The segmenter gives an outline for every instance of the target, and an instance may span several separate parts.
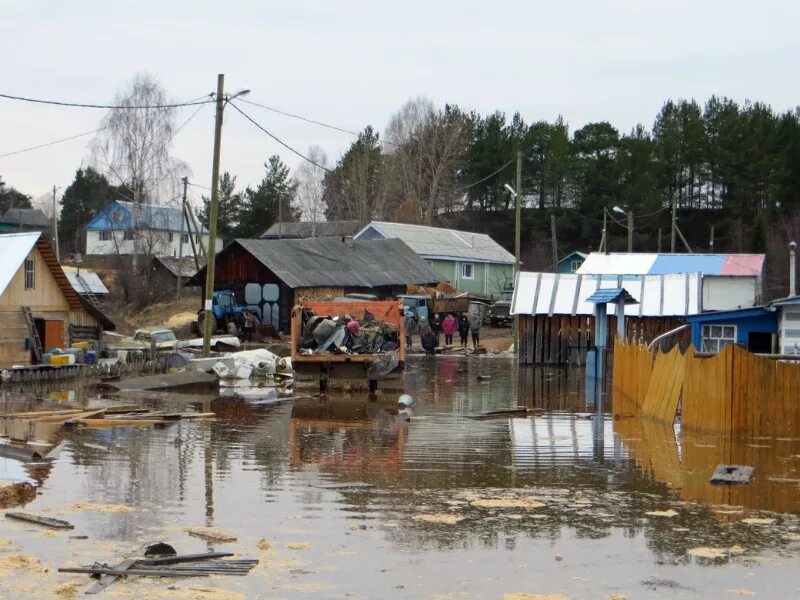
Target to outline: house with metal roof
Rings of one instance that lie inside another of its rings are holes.
[[[46,216],[41,209],[35,208],[10,208],[0,218],[0,233],[11,232],[36,231],[43,232],[49,234],[52,228],[52,219]]]
[[[181,206],[170,206],[139,203],[135,210],[132,202],[115,200],[94,217],[86,227],[86,255],[124,255],[141,254],[153,256],[192,256],[194,245],[202,244],[204,248],[208,247],[209,233],[202,225],[197,231],[187,225]],[[218,250],[222,248],[222,239],[217,237],[216,246]]]
[[[61,267],[46,237],[40,231],[0,235],[0,295],[0,367],[35,364],[38,360],[42,349],[67,347],[75,342],[99,338],[102,330],[113,330],[115,325],[94,306],[76,292]],[[34,343],[37,338],[41,341],[41,347]]]
[[[668,254],[646,253],[598,253],[592,252],[585,260],[576,273],[583,275],[612,276],[664,275],[695,273],[701,275],[701,310],[727,310],[754,307],[762,301],[762,280],[765,255],[761,254]]]
[[[338,220],[340,221],[302,222],[276,222],[261,235],[262,239],[300,239],[318,237],[354,237],[361,228],[359,221],[351,220]]]
[[[439,280],[437,273],[402,241],[397,239],[377,240],[343,240],[336,238],[312,238],[280,240],[250,239],[236,239],[216,256],[214,290],[233,290],[240,303],[247,305],[259,314],[263,323],[271,324],[280,331],[288,331],[291,311],[295,304],[304,300],[329,300],[349,294],[366,293],[381,299],[390,299],[406,292],[408,285],[435,285]],[[205,287],[206,270],[203,266],[187,284]]]
[[[442,281],[446,281],[461,291],[487,296],[499,296],[503,289],[512,282],[515,257],[488,235],[429,226],[373,221],[360,230],[354,237],[358,240],[399,239],[406,244],[421,258],[428,262]]]
[[[576,273],[588,256],[588,254],[581,252],[573,251],[558,261],[556,271],[559,273]]]

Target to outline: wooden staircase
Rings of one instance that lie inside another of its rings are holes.
[[[32,345],[32,350],[37,364],[41,362],[44,351],[42,343],[37,329],[29,306],[22,306],[21,309],[23,313],[26,323],[30,340]]]

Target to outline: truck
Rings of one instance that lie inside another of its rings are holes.
[[[230,290],[222,290],[212,292],[212,318],[211,331],[215,332],[220,329],[227,331],[228,322],[234,321],[240,331],[244,326],[244,314],[249,311],[256,319],[257,323],[260,323],[257,313],[246,306],[240,305],[237,300],[234,292]],[[205,310],[202,309],[198,311],[197,325],[200,332],[204,331]]]
[[[332,387],[360,388],[374,391],[378,389],[401,389],[406,357],[406,346],[404,328],[403,302],[396,300],[373,301],[347,300],[343,301],[307,301],[297,305],[292,309],[290,326],[291,338],[291,357],[297,386],[318,384],[320,392]],[[313,350],[308,347],[309,334],[305,330],[311,319],[321,317],[334,322],[349,315],[365,327],[371,322],[379,324],[384,329],[390,331],[395,341],[391,343],[396,348],[386,351],[357,353],[343,352],[336,346],[329,350],[322,346]]]
[[[452,313],[456,315],[469,313],[470,301],[468,295],[436,297],[435,295],[413,294],[399,295],[398,297],[403,303],[403,313],[406,314],[413,310],[418,318],[423,317],[429,319],[435,314],[443,315],[448,313]]]
[[[506,287],[501,292],[500,299],[491,305],[488,312],[489,319],[491,327],[511,326],[513,322],[513,317],[510,313],[511,309],[511,302],[513,295],[513,287]]]

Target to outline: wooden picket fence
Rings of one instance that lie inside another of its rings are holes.
[[[614,413],[645,417],[671,424],[680,405],[682,428],[723,433],[733,432],[752,436],[796,436],[800,430],[800,363],[755,355],[735,345],[729,345],[714,356],[699,356],[691,346],[682,354],[677,346],[666,353],[649,351],[642,345],[621,343],[616,346],[613,365],[612,408]]]

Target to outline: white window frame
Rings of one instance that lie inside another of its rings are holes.
[[[27,256],[24,262],[24,290],[35,290],[35,259],[31,256]]]
[[[111,231],[109,230],[101,230],[99,231],[98,232],[98,237],[99,241],[111,241]]]
[[[123,233],[123,240],[128,241],[134,241],[135,239],[135,232],[132,230],[125,230]]]
[[[475,274],[474,263],[461,263],[461,279],[474,279]],[[469,274],[466,273],[469,271]]]
[[[711,323],[702,325],[701,330],[701,352],[708,352],[715,353],[720,351],[728,344],[737,344],[738,325],[722,323],[717,324]]]
[[[576,273],[578,269],[582,266],[583,260],[579,259],[573,259],[570,263],[570,270],[572,273]]]

